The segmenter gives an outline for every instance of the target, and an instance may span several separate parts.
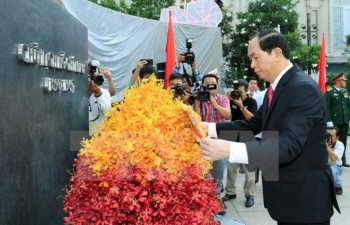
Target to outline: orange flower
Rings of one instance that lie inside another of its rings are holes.
[[[199,125],[199,116],[193,111],[191,107],[185,105],[179,100],[174,101],[171,92],[162,88],[162,84],[153,77],[147,82],[137,87],[133,87],[125,93],[123,102],[112,108],[107,115],[107,119],[100,128],[100,133],[96,134],[91,140],[84,142],[84,149],[82,149],[80,154],[85,156],[90,167],[97,175],[105,171],[110,170],[115,171],[127,164],[139,167],[141,175],[139,179],[143,179],[151,170],[155,170],[159,172],[165,172],[163,179],[176,180],[183,176],[182,171],[186,168],[195,165],[202,169],[202,175],[206,174],[211,165],[203,159],[196,143],[200,138],[204,136],[204,132]]]

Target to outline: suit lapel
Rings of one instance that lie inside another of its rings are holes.
[[[278,83],[274,92],[270,107],[268,107],[268,98],[267,91],[263,102],[264,107],[263,112],[262,122],[263,126],[263,130],[264,130],[266,123],[272,111],[273,111],[277,101],[281,93],[283,93],[284,89],[285,89],[284,86],[288,84],[288,82],[293,75],[294,74],[301,69],[297,66],[295,65],[285,73],[282,77]]]

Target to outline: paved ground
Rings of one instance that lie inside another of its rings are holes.
[[[276,225],[275,221],[271,219],[267,211],[263,206],[262,191],[262,185],[260,180],[256,186],[256,192],[255,203],[253,207],[247,208],[244,205],[245,201],[243,189],[244,175],[242,174],[238,174],[237,179],[237,199],[226,202],[226,206],[227,206],[225,218],[232,218],[246,225]],[[350,168],[345,167],[342,175],[343,181],[343,195],[337,195],[337,199],[341,210],[341,215],[336,210],[331,220],[331,225],[342,225],[349,224],[350,218]],[[347,157],[349,163],[350,161],[350,139],[348,136]]]

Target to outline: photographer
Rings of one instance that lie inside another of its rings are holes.
[[[333,173],[335,189],[335,193],[341,196],[343,192],[342,188],[342,184],[341,175],[343,171],[341,158],[344,152],[344,144],[340,141],[339,140],[339,132],[338,128],[334,127],[328,127],[327,129],[328,137],[326,142],[328,157],[329,155],[328,161],[331,167],[332,173]]]
[[[224,95],[218,94],[218,89],[217,91],[218,83],[218,78],[216,75],[212,74],[205,74],[202,81],[204,87],[205,86],[216,84],[216,88],[207,91],[210,93],[210,100],[208,101],[200,101],[196,100],[194,106],[194,110],[202,117],[202,121],[209,122],[223,122],[231,118],[231,114],[229,106],[229,99]]]
[[[188,93],[190,93],[190,88],[191,90],[195,83],[199,83],[202,79],[202,77],[196,66],[197,64],[194,52],[191,51],[193,40],[192,38],[187,38],[186,41],[186,45],[187,51],[185,52],[180,52],[177,59],[176,64],[175,64],[173,69],[173,73],[179,73],[181,68],[181,63],[183,67],[183,81],[185,84]],[[186,64],[187,64],[191,66],[192,73],[189,75],[186,70],[185,65]]]
[[[102,85],[105,79],[107,80],[108,84],[108,90],[110,94],[111,98],[112,97],[114,96],[116,92],[114,84],[112,79],[112,75],[110,71],[105,67],[100,67],[100,61],[98,60],[91,60],[88,65],[89,67],[89,76],[90,76],[94,75],[95,83],[100,86],[101,85]]]
[[[157,71],[155,67],[149,62],[146,60],[141,59],[137,61],[137,63],[136,68],[132,71],[132,75],[128,84],[129,88],[132,85],[136,84],[134,83],[139,83],[139,81],[143,79],[148,78],[154,73],[156,75],[157,75]]]
[[[89,107],[89,135],[92,136],[97,130],[97,126],[102,123],[105,117],[105,113],[107,113],[111,106],[112,101],[111,100],[111,95],[109,91],[102,88],[102,85],[104,81],[103,76],[99,74],[99,70],[98,68],[99,64],[99,60],[93,60],[88,64],[89,70],[88,85]],[[105,73],[109,73],[106,70]]]
[[[186,59],[185,54],[186,53],[182,52],[180,53],[179,54],[177,60],[172,72],[175,73],[179,73],[181,69],[181,65],[182,63],[186,63]],[[197,68],[197,64],[196,59],[194,59],[192,64],[191,65],[192,70],[193,74],[196,78],[196,81],[201,81],[202,79],[202,77],[200,73]],[[187,84],[187,81],[186,82]]]
[[[248,85],[247,81],[243,79],[239,79],[238,82],[235,87],[235,90],[227,93],[227,97],[230,99],[231,117],[231,121],[239,120],[243,119],[247,119],[253,116],[253,115],[257,109],[257,104],[256,100],[252,98],[247,95]]]
[[[190,98],[188,94],[185,89],[185,86],[183,86],[182,75],[179,73],[171,73],[169,79],[169,85],[173,91],[174,93],[174,98],[178,98],[180,97],[183,103],[187,105],[191,105],[190,102]]]
[[[248,82],[243,79],[239,79],[235,86],[235,90],[231,92],[227,92],[227,96],[230,100],[231,112],[231,121],[247,119],[251,118],[257,110],[257,104],[256,100],[248,96],[247,92],[248,90]],[[250,207],[254,205],[255,189],[255,172],[249,172],[243,164],[235,163],[228,163],[227,168],[227,183],[225,189],[227,194],[221,200],[226,201],[236,198],[236,186],[235,186],[237,175],[237,169],[241,166],[243,170],[245,175],[244,190],[246,200],[245,205],[246,207]]]

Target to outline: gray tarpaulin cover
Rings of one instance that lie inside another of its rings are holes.
[[[166,55],[165,51],[168,23],[123,14],[103,7],[85,0],[61,0],[63,7],[72,15],[88,28],[88,39],[89,59],[97,59],[112,72],[113,77],[113,81],[116,86],[117,94],[117,99],[120,99],[119,95],[126,87],[138,59],[153,59],[155,66],[156,63],[165,62]],[[194,38],[191,51],[195,53],[198,67],[200,72],[204,74],[216,68],[220,71],[222,63],[222,49],[221,32],[220,28],[216,28],[178,24],[173,24],[175,40],[176,54],[187,51],[186,44],[186,38]],[[186,64],[186,69],[187,73],[191,74],[191,68]],[[106,81],[104,84],[107,87]]]

